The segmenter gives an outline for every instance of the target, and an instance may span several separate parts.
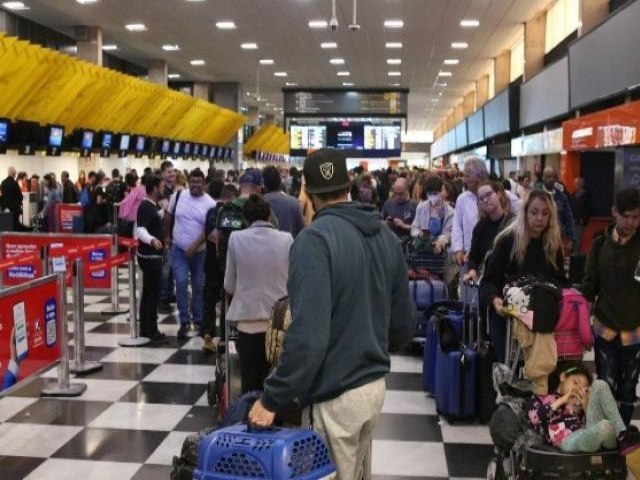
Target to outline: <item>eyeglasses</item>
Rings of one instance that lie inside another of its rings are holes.
[[[492,191],[492,192],[484,194],[485,195],[479,196],[478,197],[478,201],[484,203],[486,203],[491,199],[495,192]]]

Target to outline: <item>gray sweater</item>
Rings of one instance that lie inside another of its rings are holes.
[[[288,286],[293,321],[285,337],[283,353],[275,371],[266,379],[263,403],[268,410],[276,411],[297,399],[304,405],[328,400],[384,376],[390,369],[389,349],[398,347],[407,342],[415,331],[415,308],[409,292],[406,266],[399,241],[371,207],[356,203],[342,203],[322,208],[311,225],[298,234],[291,251]]]

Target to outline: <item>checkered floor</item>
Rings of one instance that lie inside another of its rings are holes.
[[[172,457],[179,453],[184,438],[190,433],[213,425],[214,411],[206,402],[206,383],[213,378],[213,357],[202,352],[200,338],[180,341],[175,337],[178,327],[176,315],[161,315],[160,329],[172,338],[167,348],[118,348],[117,339],[128,334],[127,315],[105,316],[100,313],[110,303],[107,297],[86,295],[86,351],[88,360],[101,361],[104,367],[101,371],[74,380],[86,383],[87,391],[80,397],[73,399],[40,399],[40,392],[44,386],[54,382],[55,369],[0,400],[0,479],[56,480],[69,479],[98,480],[148,480],[168,479]],[[426,479],[485,478],[486,467],[492,450],[488,428],[480,425],[449,425],[436,414],[434,400],[422,393],[420,357],[393,356],[392,371],[387,378],[387,395],[373,445],[373,469],[376,479]]]

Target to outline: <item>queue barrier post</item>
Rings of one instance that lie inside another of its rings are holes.
[[[111,306],[103,310],[101,314],[110,315],[115,315],[127,313],[130,310],[119,305],[120,297],[118,285],[118,266],[114,265],[111,269]],[[112,257],[115,257],[119,251],[119,237],[117,228],[118,222],[118,216],[119,204],[115,203],[113,207],[113,217],[112,221],[113,229],[113,242],[111,248]]]
[[[67,304],[66,283],[64,274],[59,274],[57,279],[61,314],[58,324],[58,335],[60,342],[61,357],[58,366],[58,377],[56,385],[42,390],[41,396],[46,397],[76,397],[82,395],[87,388],[87,385],[83,383],[70,383],[69,378],[70,373],[69,362],[68,328],[67,319]]]
[[[150,339],[146,337],[142,337],[138,336],[137,299],[137,293],[136,254],[135,246],[129,249],[129,288],[130,306],[129,310],[130,316],[130,336],[118,340],[118,344],[123,347],[136,347],[145,345],[149,343]]]
[[[72,290],[74,325],[74,360],[70,362],[69,369],[71,372],[82,375],[92,373],[103,368],[101,363],[93,361],[86,361],[85,350],[85,337],[84,326],[85,322],[84,313],[84,292],[83,269],[83,262],[82,258],[76,258],[73,264],[73,285]]]

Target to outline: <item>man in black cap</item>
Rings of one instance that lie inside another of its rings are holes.
[[[308,156],[304,165],[305,186],[317,212],[312,224],[300,232],[291,248],[288,285],[292,322],[286,334],[283,352],[277,367],[264,383],[264,394],[250,412],[249,420],[259,426],[271,426],[275,413],[297,399],[301,404],[312,408],[313,426],[328,443],[340,479],[370,479],[371,440],[384,401],[386,373],[390,370],[389,349],[399,347],[410,339],[415,330],[415,311],[409,292],[406,267],[400,243],[372,207],[346,200],[350,185],[344,155],[337,150],[321,149]]]

